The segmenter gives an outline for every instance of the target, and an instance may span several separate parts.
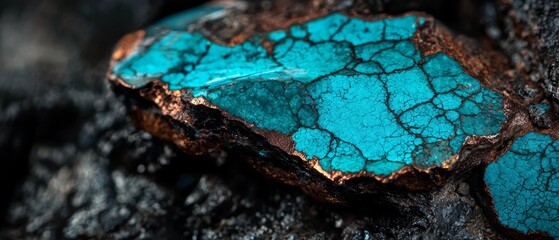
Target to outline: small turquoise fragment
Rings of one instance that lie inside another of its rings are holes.
[[[506,226],[524,233],[539,231],[547,233],[555,239],[559,239],[559,141],[548,135],[534,132],[530,132],[515,141],[507,152],[496,161],[492,163],[487,167],[484,178],[493,200],[494,208],[501,223]]]
[[[290,31],[292,36],[295,38],[304,38],[307,34],[306,30],[300,25],[296,25],[292,27],[291,27]]]
[[[275,31],[268,34],[268,39],[270,39],[272,41],[276,41],[276,42],[286,37],[287,35],[285,31],[281,30],[277,31]]]

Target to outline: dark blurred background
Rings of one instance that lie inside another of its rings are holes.
[[[107,105],[100,98],[107,99],[109,94],[104,76],[112,49],[118,39],[126,33],[143,27],[167,15],[202,4],[203,0],[100,0],[96,1],[80,0],[0,0],[0,190],[0,215],[4,226],[6,222],[6,213],[14,196],[15,188],[22,188],[23,180],[33,174],[29,167],[35,166],[34,158],[46,149],[57,152],[78,140],[83,132],[83,125]],[[92,148],[93,144],[82,143],[74,147]],[[69,159],[60,163],[61,166],[76,160]],[[69,158],[67,155],[58,158]],[[49,166],[54,169],[60,166]],[[48,181],[48,176],[43,180]]]
[[[96,1],[74,0],[1,0],[0,5],[0,70],[2,74],[0,80],[2,96],[10,95],[14,98],[19,98],[43,92],[49,87],[56,85],[69,85],[82,84],[86,87],[98,87],[103,85],[102,74],[107,64],[107,59],[116,41],[124,34],[130,31],[138,29],[156,20],[173,13],[196,6],[204,2],[200,0],[183,1],[179,0],[102,0]]]

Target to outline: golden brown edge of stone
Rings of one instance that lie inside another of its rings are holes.
[[[489,164],[498,160],[498,158],[505,154],[513,143],[514,137],[509,137],[510,141],[504,143],[505,147],[491,153],[493,155],[488,158],[492,161],[486,161],[480,165],[481,170],[480,172],[479,179],[474,179],[473,182],[478,188],[483,190],[478,192],[479,196],[475,198],[481,205],[487,215],[489,221],[501,232],[513,239],[547,239],[551,240],[553,239],[549,234],[540,231],[524,233],[513,228],[507,227],[500,222],[498,215],[493,206],[493,197],[484,180],[485,173]],[[559,123],[556,122],[554,127],[547,129],[540,129],[533,125],[529,119],[528,113],[523,110],[512,119],[513,125],[509,126],[509,132],[504,134],[513,134],[517,137],[522,136],[532,131],[544,134],[550,134],[554,139],[559,139]]]
[[[404,179],[408,176],[423,176],[429,179],[433,179],[433,171],[449,173],[454,164],[458,161],[460,153],[454,155],[440,166],[418,167],[414,164],[405,166],[387,176],[370,173],[363,170],[356,173],[343,173],[339,171],[327,171],[323,170],[316,159],[307,159],[305,155],[295,150],[293,141],[290,135],[286,135],[273,131],[258,129],[255,126],[220,109],[201,98],[190,98],[190,104],[201,105],[214,109],[218,109],[225,117],[231,121],[241,122],[245,126],[267,139],[271,145],[280,149],[294,157],[298,157],[303,162],[319,172],[325,177],[339,184],[351,179],[363,177],[373,178],[384,184],[391,183],[398,183],[400,179]],[[426,20],[424,26],[429,25],[428,27],[419,26],[419,30],[415,34],[414,39],[423,54],[428,55],[443,51],[458,61],[467,70],[471,68],[482,69],[481,71],[466,71],[486,85],[490,81],[487,77],[489,64],[483,64],[487,58],[478,57],[473,61],[465,60],[472,55],[459,50],[463,49],[448,32],[435,24],[435,20],[428,15],[417,12],[409,12],[402,15],[408,15],[413,14]],[[125,35],[118,44],[111,59],[110,69],[107,74],[108,79],[114,84],[131,89],[135,88],[111,73],[112,69],[117,62],[131,55],[142,41],[146,34],[142,30]],[[174,106],[162,106],[162,96],[148,97],[143,97],[152,101],[161,108],[163,114],[188,124],[188,116],[182,113],[181,95],[186,95],[185,90],[169,90],[166,84],[156,79],[151,81],[164,86],[166,96],[172,96]],[[424,190],[421,184],[411,181],[405,181],[404,187],[414,190]],[[381,14],[370,19],[379,19],[385,17],[396,17],[400,15],[390,15]],[[185,147],[186,143],[177,140],[176,136],[171,139],[176,144]],[[438,186],[444,184],[444,179],[433,180],[433,185]],[[476,141],[477,136],[467,138],[466,142]],[[146,124],[142,124],[141,127],[146,128]],[[492,138],[497,136],[489,136],[484,138]],[[159,130],[152,129],[156,134]]]
[[[426,168],[417,168],[411,165],[407,165],[387,176],[377,175],[363,171],[356,173],[343,173],[339,171],[326,172],[319,165],[317,159],[307,160],[305,156],[294,150],[294,142],[290,137],[273,131],[261,130],[255,131],[254,125],[236,117],[232,117],[229,113],[217,108],[201,98],[191,98],[189,104],[196,105],[218,110],[229,121],[240,122],[244,126],[267,139],[269,144],[274,147],[280,149],[302,164],[308,166],[309,170],[313,170],[320,174],[325,178],[339,185],[343,185],[348,180],[359,178],[371,178],[380,183],[393,185],[411,190],[429,190],[436,186],[441,186],[444,182],[445,177],[441,178],[441,174],[446,176],[449,172],[450,164],[444,168],[437,166]],[[172,142],[184,151],[192,155],[203,155],[206,150],[219,147],[209,143],[197,140],[193,141],[189,140],[170,125],[142,110],[133,108],[129,112],[134,124],[140,128],[144,129],[161,139]],[[170,118],[187,125],[191,122],[188,115],[182,112],[185,103],[182,103],[181,95],[185,94],[184,90],[168,90],[167,84],[155,79],[151,84],[159,85],[164,91],[164,95],[153,97],[151,93],[146,92],[142,93],[142,88],[138,89],[134,89],[122,84],[119,80],[111,80],[114,85],[137,91],[141,97],[155,104],[161,109],[161,116]],[[290,185],[299,185],[291,181]],[[164,101],[168,98],[173,101]],[[285,151],[290,149],[294,152]],[[207,144],[212,146],[203,146]],[[312,189],[306,189],[307,192]]]

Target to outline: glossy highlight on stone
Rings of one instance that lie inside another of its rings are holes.
[[[530,132],[515,141],[507,152],[496,161],[492,163],[487,167],[484,178],[493,201],[494,208],[500,222],[507,227],[526,233],[540,231],[548,234],[554,238],[559,240],[559,141],[551,136],[535,132]]]
[[[294,143],[294,150],[307,160],[316,160],[323,172],[363,173],[387,177],[408,164],[422,169],[442,165],[456,156],[467,136],[484,136],[497,134],[505,120],[502,95],[492,91],[468,74],[458,62],[443,52],[424,56],[418,49],[414,36],[425,20],[415,15],[407,15],[370,20],[334,13],[329,15],[281,30],[255,35],[239,45],[227,46],[216,43],[197,32],[181,31],[172,25],[167,31],[147,30],[148,34],[136,52],[115,64],[112,74],[131,86],[138,88],[156,79],[166,82],[171,90],[182,90],[196,98],[201,98],[231,115],[253,125],[257,129],[279,133],[288,136]]]

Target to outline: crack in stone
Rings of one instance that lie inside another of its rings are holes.
[[[525,135],[517,138],[508,151],[496,161],[490,164],[487,168],[484,178],[493,200],[494,209],[498,216],[500,222],[507,227],[513,228],[524,233],[539,231],[546,232],[554,238],[559,239],[559,141],[548,135],[535,132],[530,132]]]
[[[171,90],[188,89],[194,97],[203,97],[212,104],[260,128],[291,135],[297,151],[304,153],[308,159],[317,158],[322,168],[327,171],[337,170],[347,173],[364,171],[379,175],[387,175],[409,164],[424,167],[439,165],[458,152],[466,137],[472,135],[492,135],[498,133],[504,120],[502,96],[484,87],[475,79],[466,73],[456,61],[443,53],[422,57],[411,38],[424,20],[412,15],[369,21],[336,13],[292,27],[258,36],[234,46],[225,46],[214,43],[196,32],[176,31],[154,33],[150,47],[138,52],[115,66],[114,73],[132,86],[141,86],[150,79],[159,78],[168,84]],[[260,43],[263,37],[274,42],[271,54]]]

